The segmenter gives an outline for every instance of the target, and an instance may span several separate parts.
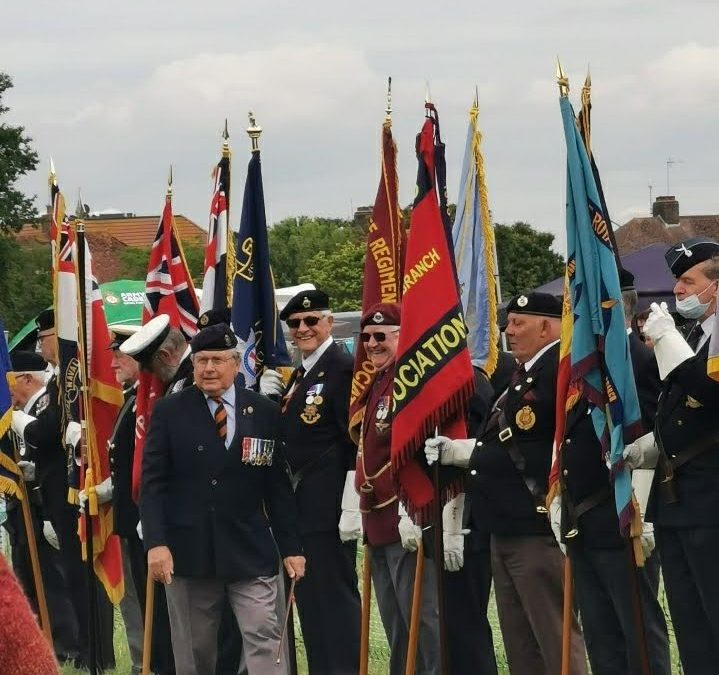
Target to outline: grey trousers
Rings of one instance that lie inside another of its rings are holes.
[[[539,675],[557,675],[561,670],[563,595],[563,574],[564,558],[552,535],[517,537],[491,535],[491,557],[496,599],[500,624],[509,666],[512,673]],[[570,671],[573,675],[586,675],[587,671],[584,641],[574,614],[573,619]]]
[[[288,675],[287,660],[282,658],[280,664],[276,663],[281,627],[277,619],[276,604],[278,583],[275,575],[229,583],[214,579],[195,579],[176,577],[166,588],[167,601],[171,628],[173,650],[177,675],[200,675],[215,673],[217,654],[217,634],[219,626],[223,599],[227,596],[238,623],[243,640],[243,651],[249,675]]]
[[[124,595],[120,603],[120,608],[126,632],[133,673],[140,673],[142,668],[142,661],[144,634],[144,618],[133,576],[131,572],[132,568],[127,540],[120,537],[124,578]]]
[[[416,554],[405,550],[399,542],[385,546],[371,547],[371,572],[379,611],[391,650],[389,675],[404,675],[411,613],[416,561]],[[424,566],[422,606],[415,674],[420,675],[440,675],[441,669],[439,646],[439,618],[435,568],[433,560],[425,559]]]

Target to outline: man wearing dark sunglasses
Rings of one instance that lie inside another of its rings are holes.
[[[266,370],[260,380],[261,393],[281,398],[288,470],[298,504],[301,536],[307,563],[306,575],[295,591],[310,673],[314,675],[357,675],[359,660],[360,604],[355,563],[357,539],[361,537],[360,513],[355,505],[351,537],[341,538],[338,526],[344,498],[356,497],[354,490],[354,471],[356,448],[348,433],[349,399],[353,366],[352,357],[332,339],[333,318],[327,294],[319,290],[300,292],[290,300],[279,315],[288,324],[291,339],[302,354],[302,365],[293,372],[287,387],[277,371]]]

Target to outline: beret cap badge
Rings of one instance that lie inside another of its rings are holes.
[[[523,295],[519,297],[517,301],[517,305],[521,307],[525,307],[528,303],[528,300],[526,296]]]
[[[376,323],[381,323],[384,319],[384,318],[381,312],[376,312],[373,317],[373,322]]]
[[[310,299],[306,296],[303,298],[302,305],[304,308],[308,308],[311,306],[311,302]]]

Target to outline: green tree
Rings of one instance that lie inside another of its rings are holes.
[[[120,253],[120,277],[124,278],[141,280],[146,278],[149,260],[150,250],[140,247],[126,247]],[[183,245],[183,249],[190,274],[195,285],[201,286],[202,282],[204,261],[204,245],[192,242]]]
[[[333,251],[318,251],[308,262],[308,272],[298,278],[298,282],[311,282],[329,294],[333,311],[352,311],[361,309],[364,260],[366,248],[364,242],[349,240],[337,246]]]
[[[21,245],[10,237],[0,235],[0,315],[3,319],[5,327],[11,334],[20,329],[26,322],[52,303],[52,286],[50,270],[51,265],[49,244],[34,243]]]
[[[287,218],[272,226],[268,232],[271,261],[276,287],[296,285],[301,278],[311,277],[316,270],[311,261],[318,252],[331,253],[348,241],[358,242],[364,239],[364,233],[361,226],[353,222],[340,219],[314,218],[303,216],[296,218]],[[308,278],[310,282],[317,283],[314,279]]]
[[[502,294],[505,301],[514,295],[531,290],[562,275],[564,271],[564,261],[560,255],[550,249],[555,238],[553,234],[535,230],[526,222],[516,222],[512,225],[495,224],[495,232]]]
[[[6,233],[19,230],[23,224],[35,220],[34,197],[27,197],[14,187],[18,179],[36,168],[38,161],[38,155],[30,146],[31,138],[24,134],[24,127],[0,123],[0,231]],[[10,110],[2,101],[4,93],[13,86],[9,75],[0,71],[0,118]]]

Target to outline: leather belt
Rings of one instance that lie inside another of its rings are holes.
[[[514,439],[512,429],[507,422],[504,412],[500,411],[497,416],[497,420],[499,431],[498,437],[500,441],[504,446],[511,460],[518,472],[534,501],[536,512],[542,514],[547,514],[546,499],[546,495],[536,480],[530,476],[526,475],[526,459]]]

